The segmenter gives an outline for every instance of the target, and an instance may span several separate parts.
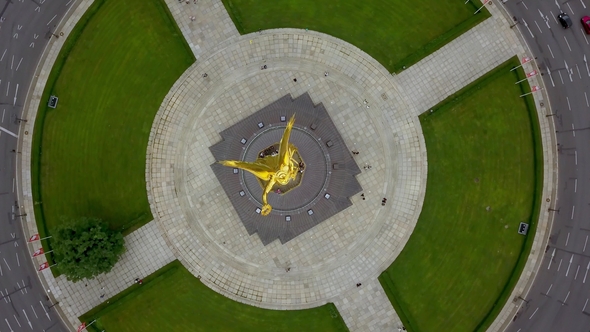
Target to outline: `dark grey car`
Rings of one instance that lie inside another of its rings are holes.
[[[572,26],[572,21],[568,14],[561,12],[557,17],[558,20],[564,29],[566,29]]]

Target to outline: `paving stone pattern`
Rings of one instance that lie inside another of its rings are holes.
[[[411,234],[420,212],[426,183],[426,153],[418,117],[404,111],[408,105],[398,92],[390,74],[374,60],[357,48],[327,35],[292,29],[280,29],[241,37],[209,58],[196,63],[177,81],[165,99],[154,123],[148,148],[148,195],[154,216],[166,239],[182,262],[209,287],[237,301],[272,309],[298,309],[319,306],[355,288],[357,283],[373,280],[396,258]],[[354,158],[364,171],[356,177],[364,190],[365,200],[358,194],[352,198],[352,206],[283,245],[278,241],[266,245],[255,235],[249,236],[210,167],[215,160],[208,147],[220,140],[219,132],[287,94],[296,98],[307,92],[315,104],[322,102],[347,146],[361,153]],[[392,308],[388,300],[379,305]],[[384,197],[388,198],[387,205],[380,204]]]
[[[150,273],[177,257],[211,288],[239,301],[277,309],[308,307],[333,301],[351,331],[391,331],[400,327],[399,320],[376,278],[400,252],[412,231],[422,205],[426,178],[426,153],[419,123],[416,116],[515,54],[526,55],[521,42],[508,27],[511,18],[504,16],[492,1],[488,8],[494,16],[392,79],[384,68],[358,49],[332,37],[301,30],[272,30],[240,37],[221,2],[217,0],[181,1],[165,0],[198,61],[176,83],[157,117],[151,138],[148,169],[150,202],[167,208],[153,210],[160,220],[148,224],[126,237],[127,252],[112,272],[88,283],[69,283],[61,277],[56,279],[47,270],[39,275],[52,300],[61,302],[55,308],[74,326],[80,324],[77,317],[99,303],[103,293],[106,298],[134,284],[133,279]],[[353,197],[353,207],[341,218],[335,218],[304,234],[299,241],[282,245],[277,240],[265,248],[257,238],[246,233],[208,167],[213,158],[205,148],[219,140],[218,132],[286,93],[296,97],[307,91],[315,102],[324,103],[349,147],[362,152],[356,157],[359,166],[373,166],[358,176],[367,198]],[[66,38],[51,41],[41,60],[25,116],[29,119],[21,131],[19,160],[22,210],[33,211],[30,168],[33,124],[48,75]],[[521,294],[527,290],[538,268],[551,216],[543,212],[531,255],[513,295]],[[555,156],[550,143],[554,139],[549,120],[540,113],[545,162],[544,195],[554,198]],[[59,30],[67,36],[93,0],[80,0],[71,4],[75,7],[59,25]],[[164,132],[157,124],[163,121],[163,113],[174,109],[181,110],[170,120],[172,125],[187,124],[178,132]],[[490,330],[502,331],[517,306],[509,302]],[[27,213],[25,231],[30,235],[38,232],[33,213]],[[548,111],[543,94],[535,95],[539,112]],[[384,208],[379,204],[383,195],[390,199]],[[167,159],[154,160],[156,152],[165,155]],[[32,260],[38,265],[45,260],[41,257]],[[542,85],[542,81],[532,78],[532,84]],[[267,64],[269,70],[259,71],[262,64]],[[171,191],[176,185],[180,194]],[[38,246],[28,245],[31,252]],[[235,240],[225,241],[232,234]]]

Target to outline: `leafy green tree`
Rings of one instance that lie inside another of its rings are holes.
[[[52,246],[59,269],[70,281],[76,282],[83,279],[92,279],[100,274],[109,272],[119,259],[123,252],[125,251],[123,235],[118,231],[114,231],[109,228],[107,223],[97,218],[79,218],[81,219],[67,221],[57,227],[53,234]]]

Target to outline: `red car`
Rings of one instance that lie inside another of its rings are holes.
[[[586,33],[589,34],[590,34],[590,18],[589,16],[585,16],[581,18],[581,22],[583,26]]]

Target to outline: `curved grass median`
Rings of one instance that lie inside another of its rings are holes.
[[[60,223],[63,218],[96,217],[107,221],[112,228],[129,232],[152,220],[145,185],[145,164],[148,139],[153,119],[165,95],[176,80],[195,60],[162,0],[96,0],[74,29],[61,51],[47,83],[44,100],[52,93],[60,98],[56,110],[41,105],[35,128],[35,139],[32,168],[37,217],[42,232],[50,234],[52,228]]]
[[[468,2],[451,0],[363,0],[274,0],[270,1],[248,0],[222,0],[239,32],[243,34],[271,28],[304,28],[325,33],[344,40],[358,47],[376,59],[391,72],[397,72],[427,56],[490,16],[485,8],[476,15],[473,14],[481,4],[479,0],[473,0]]]
[[[410,332],[431,332],[444,331],[463,332],[485,331],[506,302],[524,266],[534,237],[542,187],[543,160],[536,112],[532,100],[518,97],[529,91],[526,82],[522,86],[514,84],[523,74],[509,71],[511,67],[518,65],[518,59],[512,59],[434,108],[434,112],[422,114],[421,119],[428,155],[428,178],[424,206],[415,229],[402,253],[378,279]],[[520,222],[526,222],[532,225],[527,237],[516,233]]]
[[[145,279],[143,285],[135,285],[105,302],[79,318],[88,323],[96,319],[96,323],[90,326],[90,331],[145,332],[176,331],[238,331],[243,332],[254,331],[258,332],[271,331],[303,331],[342,332],[349,331],[332,302],[317,308],[302,310],[269,310],[243,304],[229,299],[208,288],[183,267],[178,261],[174,261]]]

